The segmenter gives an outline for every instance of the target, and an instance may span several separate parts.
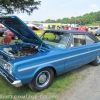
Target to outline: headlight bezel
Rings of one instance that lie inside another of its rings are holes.
[[[11,75],[12,73],[12,65],[10,64],[6,64],[8,63],[4,64],[3,68],[9,72]]]

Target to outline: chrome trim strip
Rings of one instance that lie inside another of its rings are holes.
[[[37,67],[42,66],[46,64],[48,64],[56,62],[67,59],[78,56],[89,53],[100,50],[100,49],[96,49],[96,50],[89,51],[84,53],[77,54],[77,55],[67,57],[60,59],[48,62],[41,64],[40,64],[33,66],[25,68],[19,69],[18,72],[20,72],[31,69]]]

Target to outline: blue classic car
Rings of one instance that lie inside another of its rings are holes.
[[[16,16],[7,16],[5,17],[0,17],[0,22],[15,34],[18,38],[22,40],[22,42],[19,42],[19,40],[16,40],[16,42],[12,44],[8,44],[0,45],[0,74],[9,82],[13,85],[13,86],[18,87],[22,86],[24,84],[28,84],[31,89],[35,91],[41,91],[49,87],[53,80],[55,76],[62,74],[76,68],[86,64],[90,63],[95,66],[98,66],[100,63],[100,43],[98,39],[92,34],[88,32],[79,31],[73,30],[47,30],[39,37],[20,19]]]

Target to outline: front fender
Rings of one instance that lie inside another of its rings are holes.
[[[51,64],[47,64],[47,65],[35,67],[33,65],[33,69],[31,65],[30,69],[27,69],[27,67],[22,70],[18,69],[21,67],[17,67],[17,66],[13,68],[13,73],[16,78],[21,80],[23,84],[25,84],[30,83],[33,78],[38,71],[44,68],[45,68],[49,67],[50,69],[50,67],[54,69],[55,71],[53,72],[56,72],[56,71],[55,67]],[[20,65],[19,64],[19,66],[20,66]],[[28,66],[28,68],[29,68],[29,67]],[[56,73],[54,73],[54,74],[55,74]]]

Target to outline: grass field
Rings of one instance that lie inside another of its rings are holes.
[[[51,86],[47,89],[46,89],[43,91],[37,93],[31,90],[28,86],[29,85],[25,85],[21,87],[17,88],[14,87],[3,78],[5,77],[0,76],[0,98],[2,98],[2,100],[37,100],[43,98],[47,98],[45,99],[48,100],[57,100],[58,97],[60,93],[61,93],[67,89],[68,89],[68,87],[71,83],[77,79],[77,75],[74,75],[70,72],[68,72],[55,78]],[[46,100],[44,99],[42,99],[44,100]]]
[[[86,24],[86,26],[98,26],[100,23],[100,21],[96,21],[98,22],[94,22],[90,24]]]

